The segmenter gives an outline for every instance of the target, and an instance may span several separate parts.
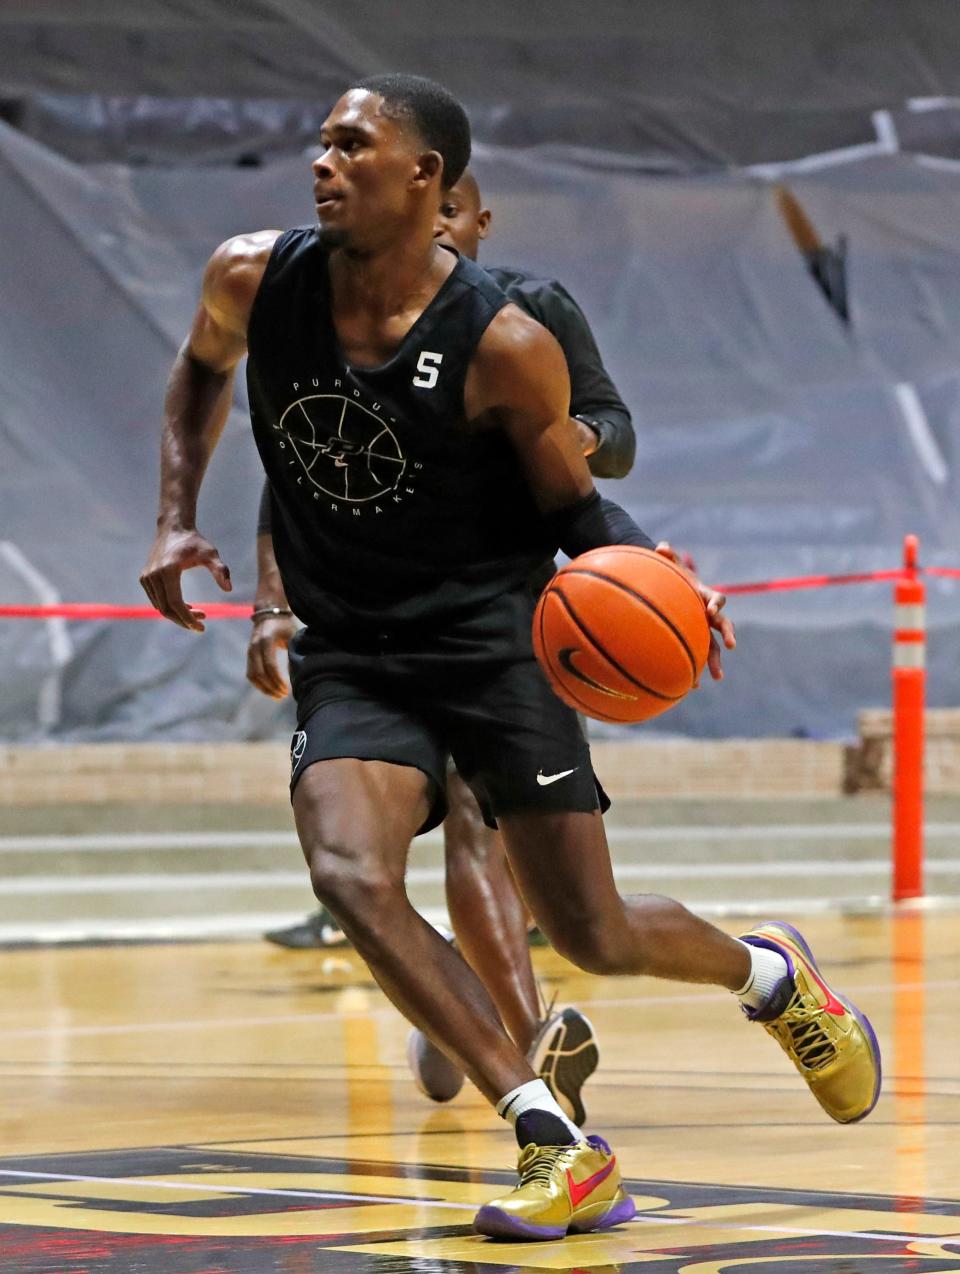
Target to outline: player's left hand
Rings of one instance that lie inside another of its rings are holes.
[[[656,551],[688,574],[704,603],[711,632],[711,643],[706,664],[713,680],[722,680],[724,676],[720,641],[728,651],[736,648],[735,628],[732,621],[723,612],[727,599],[724,594],[703,583],[691,568],[693,562],[685,562],[668,542],[662,541],[656,545]]]

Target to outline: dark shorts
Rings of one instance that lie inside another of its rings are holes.
[[[498,814],[606,810],[610,803],[593,773],[588,742],[577,715],[554,695],[532,653],[528,638],[532,599],[509,595],[438,636],[394,633],[358,634],[335,642],[306,628],[296,635],[290,646],[291,681],[298,708],[298,726],[291,748],[291,793],[305,770],[316,761],[347,757],[414,766],[430,779],[432,808],[421,833],[438,825],[446,815],[446,773],[449,758],[476,795],[486,824],[495,828]]]

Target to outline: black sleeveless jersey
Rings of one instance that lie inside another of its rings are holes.
[[[388,361],[374,369],[349,367],[340,352],[332,318],[328,257],[313,228],[297,228],[279,236],[266,268],[249,320],[247,381],[254,436],[269,480],[274,547],[283,583],[293,611],[306,623],[330,630],[414,624],[437,628],[529,579],[555,551],[508,440],[499,430],[468,431],[463,402],[466,373],[482,334],[508,299],[482,269],[463,256]]]

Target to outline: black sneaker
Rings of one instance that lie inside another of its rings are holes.
[[[264,936],[266,940],[279,946],[292,949],[333,948],[349,946],[348,940],[335,919],[326,908],[322,907],[303,921],[282,929],[268,931]]]
[[[526,1056],[532,1068],[544,1081],[565,1113],[578,1127],[584,1124],[586,1113],[581,1096],[581,1088],[599,1064],[599,1050],[593,1027],[584,1014],[573,1006],[557,1011],[549,1010]]]

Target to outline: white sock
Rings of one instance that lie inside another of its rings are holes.
[[[745,984],[735,993],[746,1008],[757,1010],[767,1002],[776,986],[789,972],[787,963],[782,955],[768,948],[754,946],[748,943],[742,943],[751,957],[751,972]]]
[[[526,1112],[534,1109],[548,1113],[561,1120],[572,1136],[579,1142],[585,1140],[584,1134],[565,1114],[542,1079],[538,1078],[527,1082],[504,1095],[496,1104],[496,1112],[515,1127],[519,1117]]]

